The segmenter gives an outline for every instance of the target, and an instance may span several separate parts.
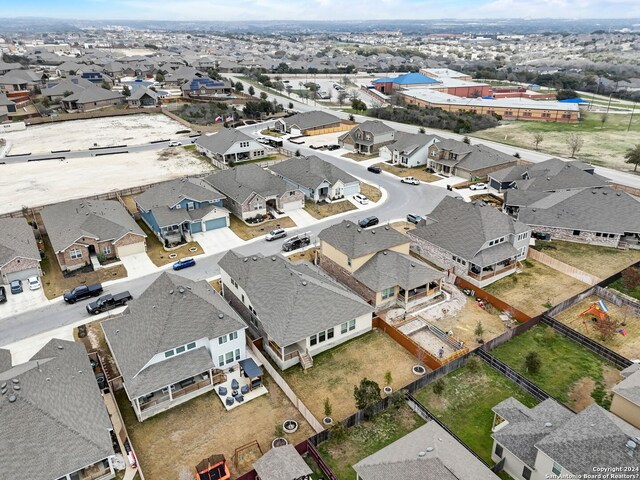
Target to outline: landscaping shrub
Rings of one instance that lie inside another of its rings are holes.
[[[549,328],[544,330],[543,337],[546,342],[551,342],[556,339],[557,334],[555,330],[551,328]]]
[[[535,374],[539,372],[542,365],[542,361],[540,355],[534,351],[530,351],[525,358],[525,366],[528,372]]]
[[[452,131],[458,133],[468,133],[480,130],[496,127],[499,122],[495,118],[489,115],[480,115],[473,112],[448,112],[438,108],[422,108],[410,105],[406,108],[383,107],[371,109],[367,111],[367,115],[383,120],[388,120],[417,125],[430,128],[438,128]]]
[[[622,275],[621,280],[623,286],[628,290],[633,290],[640,287],[640,268],[636,268],[632,266],[622,271]]]
[[[440,378],[434,382],[432,387],[433,391],[436,395],[441,395],[443,392],[446,386],[444,378]]]
[[[354,396],[357,408],[364,411],[365,418],[370,418],[372,413],[372,407],[381,400],[381,391],[379,386],[376,382],[365,377],[360,382],[359,386],[354,386]]]
[[[481,367],[481,360],[477,357],[473,357],[467,361],[466,368],[467,366],[468,370],[474,373],[478,373],[480,371]]]

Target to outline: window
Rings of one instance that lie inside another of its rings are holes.
[[[231,332],[228,337],[230,342],[231,341],[234,340],[238,338],[238,333],[236,332]]]
[[[102,250],[105,255],[107,255],[111,254],[111,246],[109,245],[105,245]]]
[[[351,331],[355,329],[355,319],[348,322],[348,327],[349,331]]]
[[[581,233],[581,231],[579,230],[574,230],[573,233],[574,236],[579,236]]]
[[[188,344],[187,344],[186,348],[188,349],[186,350],[191,350],[196,348],[196,342],[192,342]]]
[[[70,258],[73,259],[77,259],[82,258],[82,252],[79,248],[75,248],[71,250],[70,251]]]
[[[552,468],[552,473],[556,475],[560,475],[562,471],[562,467],[558,464],[555,461]]]
[[[342,324],[341,325],[341,334],[343,334],[347,333],[348,329],[348,323],[344,323]]]
[[[334,338],[334,328],[329,328],[331,329],[327,330],[327,338],[330,339]]]
[[[601,237],[603,234],[599,232],[597,232],[596,235],[596,237]]]
[[[195,208],[195,203],[193,202],[187,202],[186,207],[188,211],[194,210]]]
[[[524,466],[522,474],[522,477],[526,480],[530,480],[531,476],[531,471],[528,467]]]
[[[234,353],[232,350],[231,352],[227,352],[225,356],[225,363],[228,364],[233,362],[234,360]]]
[[[391,287],[383,290],[382,289],[381,296],[383,300],[394,296],[395,292],[395,287]]]
[[[178,209],[181,209],[182,208],[180,204],[176,204],[175,207],[176,211]]]
[[[313,346],[317,344],[317,335],[312,335],[310,338],[310,345]]]
[[[318,334],[318,342],[321,343],[325,341],[326,339],[326,333],[327,332],[323,331]]]
[[[497,456],[500,458],[502,458],[503,452],[503,448],[500,444],[496,443],[495,449],[494,451],[496,456]]]
[[[352,266],[352,260],[351,258],[347,258],[347,262],[348,266]]]
[[[224,364],[224,357],[223,355],[219,355],[218,360],[218,366],[223,366]]]
[[[181,346],[176,348],[176,354],[179,354],[185,352],[186,348],[185,346]]]
[[[235,359],[236,361],[240,360],[240,349],[236,349],[234,352],[235,356]]]
[[[165,358],[169,358],[175,355],[175,354],[174,350],[170,350],[165,352],[164,353]]]
[[[227,341],[227,336],[226,334],[218,338],[219,343],[220,345],[226,343]]]

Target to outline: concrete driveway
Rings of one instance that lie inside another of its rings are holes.
[[[127,277],[141,277],[158,271],[158,267],[155,266],[146,253],[142,253],[138,254],[124,256],[120,259],[127,271]]]
[[[192,235],[194,241],[197,241],[203,249],[206,255],[214,254],[241,246],[246,243],[229,228],[220,228],[215,230],[201,233],[196,233]]]
[[[51,302],[46,297],[42,288],[33,291],[29,290],[27,281],[26,280],[22,282],[23,286],[23,292],[16,294],[11,294],[9,285],[5,285],[5,288],[7,296],[7,302],[0,304],[0,314],[2,317],[18,315],[26,311],[46,306]]]

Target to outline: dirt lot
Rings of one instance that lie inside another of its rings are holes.
[[[344,158],[348,158],[359,162],[361,161],[368,160],[373,158],[377,155],[365,155],[357,153],[348,153],[341,156]]]
[[[556,319],[567,325],[577,331],[593,339],[614,351],[630,359],[640,358],[640,316],[634,315],[632,311],[618,307],[609,302],[605,302],[609,309],[609,314],[611,318],[622,324],[619,328],[624,328],[627,335],[625,336],[618,332],[611,340],[603,341],[598,333],[592,326],[591,315],[581,317],[580,314],[589,308],[592,303],[596,302],[601,299],[595,296],[591,296],[579,303],[555,316]]]
[[[588,285],[537,262],[529,259],[522,262],[524,271],[501,279],[486,287],[485,290],[501,299],[510,305],[530,315],[534,316],[586,289]]]
[[[372,185],[362,182],[361,184],[360,193],[366,196],[370,201],[374,203],[381,199],[382,195],[380,189]]]
[[[443,179],[427,172],[424,167],[404,168],[389,164],[385,162],[375,164],[381,168],[381,169],[399,177],[405,177],[412,176],[417,179],[426,182],[432,182]]]
[[[318,204],[309,200],[305,200],[305,205],[304,209],[312,216],[317,219],[322,219],[330,216],[349,211],[354,210],[357,208],[354,204],[347,200],[331,203]]]
[[[332,405],[332,418],[342,419],[357,411],[353,395],[353,388],[365,377],[376,381],[382,389],[385,385],[385,372],[392,371],[392,388],[398,389],[416,379],[410,368],[419,362],[392,339],[378,330],[373,331],[314,357],[314,366],[306,372],[298,365],[283,372],[284,379],[318,419],[324,418],[324,401],[328,396]]]
[[[623,250],[612,248],[569,242],[553,241],[549,242],[541,241],[537,241],[536,246],[541,252],[579,269],[601,278],[607,278],[640,260],[640,250]]]
[[[149,479],[174,479],[183,478],[183,470],[191,474],[196,464],[204,458],[217,453],[224,454],[234,478],[252,468],[252,464],[260,455],[259,451],[244,454],[242,463],[237,470],[232,459],[236,448],[257,440],[263,453],[270,449],[276,425],[288,419],[295,419],[299,425],[298,431],[285,437],[291,443],[296,444],[314,433],[299,413],[270,378],[266,375],[264,379],[269,393],[252,400],[233,410],[226,412],[215,392],[208,392],[139,424],[123,389],[116,393],[118,403],[145,477]]]
[[[12,164],[0,165],[0,213],[18,211],[24,206],[33,207],[132,187],[195,174],[213,171],[211,164],[195,156],[190,151],[175,148],[170,155],[160,151],[149,151],[132,154],[110,155],[106,157],[91,157],[57,161],[24,162]]]
[[[295,227],[296,225],[290,217],[285,217],[264,222],[258,225],[250,226],[239,219],[234,215],[229,215],[230,225],[230,229],[239,237],[243,240],[248,240],[265,235],[270,231],[277,228],[284,228]]]
[[[183,125],[162,114],[143,114],[70,121],[30,126],[26,130],[6,133],[2,135],[11,145],[10,154],[17,154],[27,153],[36,154],[41,154],[59,150],[85,150],[95,146],[103,147],[107,146],[144,144],[156,140],[161,140],[177,138],[186,136],[175,132],[187,129]]]
[[[141,220],[137,220],[138,225],[140,226],[147,236],[147,254],[153,263],[159,267],[171,263],[176,263],[177,259],[191,257],[205,253],[198,242],[190,242],[175,249],[169,251],[165,250],[161,243],[145,223]],[[169,257],[170,254],[175,254],[176,256],[172,258]],[[190,251],[191,248],[195,248],[195,251]]]

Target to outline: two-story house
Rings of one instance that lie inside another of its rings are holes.
[[[396,131],[381,121],[377,120],[368,120],[354,127],[348,132],[342,135],[338,139],[338,143],[341,147],[357,153],[368,155],[377,154],[381,147],[393,143],[395,139]]]
[[[380,155],[386,162],[403,167],[415,167],[427,165],[429,153],[429,147],[442,139],[436,135],[416,134],[401,132],[396,132],[394,142],[380,148]]]
[[[517,262],[526,258],[528,253],[531,229],[526,225],[481,202],[467,203],[460,199],[445,197],[418,227],[407,234],[415,242],[416,250],[424,257],[442,268],[450,270],[457,275],[481,288],[499,279],[516,272]]]
[[[320,240],[320,265],[325,271],[357,293],[377,309],[397,304],[405,308],[430,299],[440,294],[444,273],[434,269],[410,255],[410,238],[388,226],[371,229],[362,229],[352,222],[345,220],[321,231],[318,236]]]
[[[614,471],[622,466],[637,472],[640,467],[640,430],[599,406],[594,404],[576,414],[549,398],[530,409],[511,396],[493,407],[494,414],[492,461],[503,462],[503,469],[515,480],[542,480],[550,478],[588,478],[587,475],[596,475],[600,472]]]
[[[299,363],[306,369],[313,365],[312,356],[371,330],[372,326],[372,308],[360,298],[309,264],[294,264],[279,255],[267,257],[256,255],[246,258],[232,250],[225,254],[219,262],[223,287],[223,295],[245,320],[254,337],[263,337],[263,347],[276,364],[283,370]]]
[[[233,128],[225,128],[216,133],[201,136],[195,141],[196,148],[200,153],[207,156],[215,166],[222,169],[246,161],[254,160],[266,157],[269,153],[265,146],[241,131]]]
[[[512,156],[483,145],[472,145],[451,139],[434,142],[429,148],[429,158],[427,167],[436,173],[446,176],[455,176],[467,179],[485,177],[492,172],[516,165],[518,160]]]
[[[106,340],[124,382],[124,387],[139,422],[209,391],[217,384],[226,381],[224,370],[237,364],[246,357],[245,325],[237,314],[206,281],[195,282],[169,273],[162,273],[137,299],[130,301],[123,315],[101,322]]]
[[[193,234],[217,229],[229,226],[229,211],[223,207],[223,201],[226,197],[204,180],[197,178],[185,178],[162,183],[150,188],[140,195],[134,197],[137,207],[143,220],[165,246],[174,246],[191,240]]]

